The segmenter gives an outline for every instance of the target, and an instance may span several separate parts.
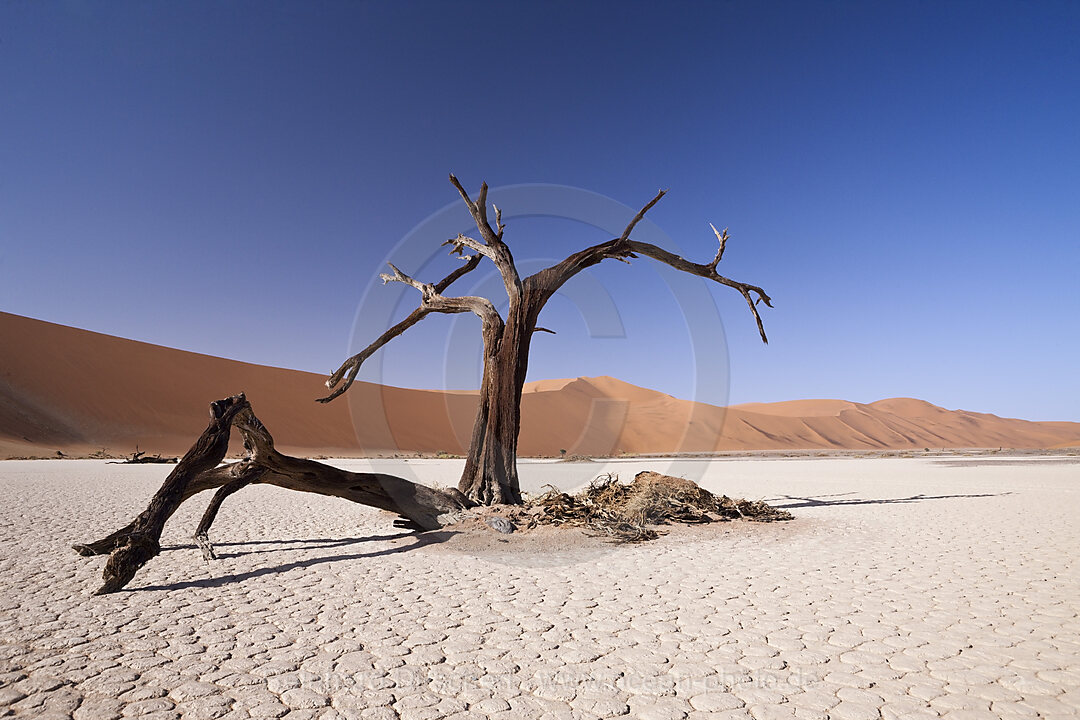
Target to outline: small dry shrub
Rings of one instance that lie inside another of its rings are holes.
[[[734,500],[724,495],[716,496],[689,480],[646,471],[638,474],[630,485],[621,483],[615,474],[601,475],[577,495],[569,495],[550,485],[547,492],[527,500],[515,521],[528,527],[539,525],[557,525],[578,526],[621,542],[637,542],[654,539],[660,534],[654,527],[673,523],[696,524],[743,519],[761,522],[793,519],[790,514],[759,501]]]

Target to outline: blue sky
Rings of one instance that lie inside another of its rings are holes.
[[[457,199],[445,176],[453,170],[468,187],[547,183],[577,187],[637,208],[662,187],[671,189],[649,218],[690,259],[708,260],[716,248],[707,221],[731,228],[725,274],[765,286],[777,305],[765,318],[772,343],[762,347],[741,297],[721,286],[708,289],[724,321],[713,323],[722,342],[705,341],[651,261],[597,266],[575,297],[555,298],[542,321],[560,332],[535,342],[530,378],[607,374],[684,397],[731,403],[835,396],[858,401],[910,395],[947,406],[1034,419],[1080,420],[1080,289],[1080,48],[1080,5],[1068,2],[560,3],[142,3],[73,2],[0,4],[0,309],[78,327],[259,363],[328,373],[364,338],[353,338],[357,310],[371,287],[382,263],[410,230]],[[477,331],[469,318],[432,318],[391,349],[367,378],[416,388],[476,385]],[[518,217],[505,236],[522,262],[554,260],[607,235],[570,219]],[[590,287],[617,309],[622,335],[607,338],[590,326]],[[459,287],[470,293],[491,285],[490,267]],[[424,267],[428,280],[453,264],[437,257]]]

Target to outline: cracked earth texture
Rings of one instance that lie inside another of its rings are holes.
[[[735,523],[676,531],[650,544],[612,546],[569,534],[537,544],[515,536],[412,535],[393,529],[385,514],[346,502],[267,487],[249,487],[227,501],[211,534],[222,559],[207,564],[189,539],[209,493],[184,506],[166,527],[162,551],[122,593],[93,598],[105,558],[80,558],[68,546],[115,530],[143,508],[169,467],[107,465],[99,461],[9,461],[0,463],[0,716],[33,718],[323,718],[677,718],[956,718],[1063,718],[1080,716],[1080,575],[1072,558],[1080,547],[1080,463],[1066,461],[950,463],[925,459],[747,459],[706,462],[637,460],[583,465],[522,463],[522,479],[533,488],[615,470],[626,477],[648,468],[697,478],[711,490],[768,501],[794,512],[795,522],[766,525]],[[410,461],[411,470],[426,480],[453,482],[455,461]],[[340,461],[345,467],[393,472],[405,462]]]

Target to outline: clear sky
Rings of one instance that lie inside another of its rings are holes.
[[[328,373],[350,352],[356,312],[389,252],[420,223],[458,198],[445,177],[453,170],[469,188],[543,182],[578,187],[638,208],[662,186],[671,190],[649,217],[691,260],[708,261],[717,245],[706,223],[732,228],[724,272],[768,289],[777,307],[764,316],[772,343],[762,346],[741,296],[723,287],[712,288],[731,356],[694,357],[682,308],[650,260],[603,264],[581,280],[579,297],[557,297],[541,320],[560,334],[537,336],[530,378],[607,374],[684,397],[735,403],[832,396],[864,402],[910,395],[950,407],[1035,419],[1080,420],[1080,26],[1080,4],[1072,2],[824,2],[608,3],[82,2],[0,3],[0,309],[59,323],[252,362]],[[476,346],[472,319],[436,317],[390,350],[375,379],[416,388],[475,385]],[[505,237],[523,263],[554,260],[608,235],[567,219],[516,218]],[[611,300],[621,321],[621,337],[605,337],[588,326],[590,286]],[[694,386],[693,363],[714,363],[725,391]],[[490,266],[460,287],[468,293],[491,286]],[[424,280],[453,265],[433,261]]]

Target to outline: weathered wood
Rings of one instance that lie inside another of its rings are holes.
[[[439,490],[415,483],[396,476],[379,473],[354,473],[311,460],[283,455],[274,448],[273,438],[251,410],[249,407],[238,414],[234,423],[243,435],[250,455],[249,462],[266,470],[258,482],[294,490],[341,498],[396,513],[412,521],[426,530],[437,529],[453,521],[452,515],[467,507],[469,503],[456,491]]]
[[[86,557],[111,553],[120,543],[125,538],[131,533],[135,524],[134,520],[126,526],[99,540],[83,544],[76,544],[72,546],[75,551],[81,555]]]
[[[251,467],[250,471],[240,473],[237,478],[222,486],[216,491],[205,511],[195,532],[194,539],[206,560],[217,559],[217,556],[209,540],[208,535],[210,529],[224,500],[231,495],[255,481],[265,472],[262,468]]]
[[[430,314],[432,310],[421,307],[415,310],[403,320],[392,327],[360,352],[348,359],[325,383],[328,389],[333,391],[327,396],[317,400],[321,403],[328,403],[349,389],[353,383],[364,361],[380,348]],[[475,255],[465,259],[465,264],[455,270],[433,286],[436,293],[442,293],[457,280],[477,267],[483,256]]]
[[[210,424],[169,475],[148,506],[134,521],[128,533],[116,539],[116,545],[110,556],[103,573],[104,584],[95,594],[104,594],[114,592],[124,587],[144,564],[160,552],[160,536],[165,523],[186,498],[185,491],[192,477],[213,468],[221,462],[228,448],[230,426],[237,412],[249,405],[242,394],[210,403]]]
[[[768,342],[757,304],[772,307],[771,299],[761,287],[729,279],[716,273],[729,237],[726,229],[721,233],[711,226],[720,244],[714,259],[706,265],[690,262],[657,246],[632,240],[631,235],[644,216],[666,193],[662,189],[634,215],[619,237],[577,252],[560,262],[521,280],[508,245],[503,240],[505,227],[500,211],[496,208],[496,228],[491,226],[486,211],[488,187],[484,182],[475,202],[457,179],[452,173],[449,179],[463,199],[480,233],[480,241],[461,234],[443,243],[452,247],[451,253],[464,256],[466,248],[476,254],[467,257],[470,271],[483,256],[490,259],[501,274],[509,301],[505,321],[487,299],[471,297],[449,298],[441,293],[464,272],[458,271],[434,286],[418,282],[391,265],[394,275],[382,275],[384,281],[404,282],[422,292],[421,306],[362,352],[348,359],[326,382],[334,392],[319,402],[328,402],[346,391],[353,381],[362,363],[376,350],[432,312],[452,313],[475,312],[483,320],[484,362],[478,407],[466,463],[457,488],[472,501],[480,504],[521,503],[516,464],[521,394],[527,372],[531,336],[536,332],[553,332],[536,325],[540,312],[560,287],[582,270],[608,259],[625,261],[644,255],[681,271],[734,288],[746,299],[763,342]]]
[[[499,337],[490,341],[485,333],[485,352],[478,410],[466,463],[457,488],[476,504],[518,504],[522,502],[516,463],[516,456],[520,422],[520,402],[527,369],[527,358],[536,321],[513,309],[508,314],[506,325]]]
[[[144,564],[160,552],[160,536],[166,522],[184,501],[204,490],[219,488],[207,509],[196,531],[196,541],[207,557],[215,557],[207,535],[223,501],[241,488],[255,484],[269,484],[288,489],[342,498],[395,513],[405,520],[407,526],[430,531],[454,522],[471,503],[459,491],[433,489],[395,476],[378,473],[354,473],[314,461],[286,456],[275,449],[273,438],[253,412],[244,394],[211,403],[211,423],[158,490],[147,508],[130,524],[98,541],[72,546],[82,556],[110,554],[103,574],[104,582],[97,594],[116,592],[125,586]],[[243,434],[247,457],[239,462],[218,466],[227,450],[231,425]]]

